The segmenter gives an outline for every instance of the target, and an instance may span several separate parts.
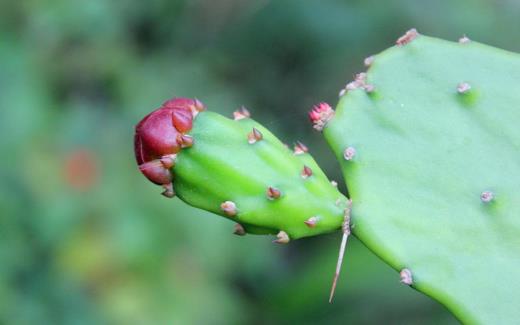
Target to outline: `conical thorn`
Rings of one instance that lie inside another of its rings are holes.
[[[303,142],[297,141],[294,147],[294,153],[295,155],[299,155],[304,154],[308,152],[308,150],[307,146],[302,143]]]
[[[481,193],[480,198],[483,203],[490,203],[494,198],[494,193],[490,191],[485,191]]]
[[[278,199],[281,195],[281,191],[276,188],[269,186],[266,192],[267,196],[270,200]]]
[[[169,169],[175,166],[176,158],[176,154],[170,154],[172,155],[167,155],[163,156],[160,160],[162,164],[165,168]]]
[[[318,216],[313,216],[303,222],[310,228],[314,228],[320,219]]]
[[[177,137],[177,142],[181,147],[182,148],[187,148],[192,146],[194,142],[194,140],[192,136],[184,134],[179,134]]]
[[[311,168],[307,166],[304,166],[302,171],[301,174],[302,178],[305,179],[309,178],[313,173]]]
[[[462,82],[457,85],[457,92],[460,94],[464,94],[468,93],[471,89],[472,88],[470,84],[466,82]]]
[[[246,231],[244,227],[240,224],[238,223],[234,225],[234,232],[233,232],[235,235],[242,236],[246,235]]]
[[[168,183],[170,184],[164,184],[161,186],[165,189],[164,190],[161,194],[166,197],[168,198],[172,198],[176,195],[175,194],[173,187],[173,183]]]
[[[354,147],[349,146],[344,150],[344,154],[343,155],[345,160],[349,161],[353,159],[356,154],[356,151]]]
[[[263,135],[262,134],[258,129],[254,128],[253,128],[251,132],[248,135],[248,142],[249,144],[253,144],[263,139]]]
[[[226,201],[221,204],[221,209],[227,216],[232,217],[236,216],[237,212],[237,208],[235,203],[232,201]]]
[[[285,231],[279,231],[279,232],[277,235],[277,239],[273,241],[273,243],[284,244],[285,244],[289,243],[290,239],[288,235]]]
[[[250,116],[250,112],[243,106],[241,106],[238,110],[234,111],[233,114],[234,120],[239,120],[247,118],[251,117]]]
[[[419,34],[415,28],[413,28],[409,30],[395,42],[399,46],[403,46],[409,43],[415,39],[419,36]]]
[[[413,284],[413,280],[412,273],[408,268],[405,268],[400,271],[400,282],[406,285],[411,285]]]

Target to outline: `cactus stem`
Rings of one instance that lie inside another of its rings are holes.
[[[251,117],[250,116],[250,112],[243,106],[241,106],[238,110],[234,111],[233,114],[234,120],[239,120],[247,118]]]
[[[253,128],[251,132],[248,135],[248,142],[249,144],[253,144],[263,139],[263,135],[262,134],[258,129],[254,128]]]
[[[273,241],[273,243],[284,244],[285,244],[289,243],[290,239],[288,235],[285,231],[279,231],[277,235],[276,234],[277,239]]]
[[[320,219],[319,216],[313,216],[303,222],[310,228],[314,228]]]
[[[238,223],[234,225],[234,230],[233,234],[240,236],[242,236],[246,235],[246,233],[245,228],[240,224]]]
[[[364,59],[364,63],[365,67],[370,67],[374,61],[375,58],[374,55],[372,55]]]
[[[349,161],[353,159],[356,153],[356,151],[354,147],[348,146],[344,151],[343,155],[345,160]]]
[[[405,268],[400,271],[400,282],[406,285],[412,285],[413,283],[412,272],[407,268]]]
[[[346,93],[347,89],[346,88],[342,88],[344,89],[341,89],[338,95],[340,97],[344,96]]]
[[[459,38],[458,42],[462,44],[465,44],[471,42],[471,40],[465,35],[464,35],[460,38]]]
[[[171,155],[166,155],[161,158],[160,160],[162,164],[165,168],[169,169],[175,166],[176,158],[176,154],[169,154]]]
[[[303,179],[307,179],[308,177],[312,176],[312,169],[309,167],[308,166],[304,166],[302,171],[301,175]]]
[[[470,84],[466,82],[461,82],[463,83],[459,83],[457,87],[457,92],[460,94],[464,94],[468,93],[471,89],[471,85]]]
[[[192,146],[194,141],[192,137],[189,135],[184,134],[180,135],[180,133],[177,138],[177,142],[181,147],[182,148],[187,148]]]
[[[307,146],[302,143],[303,142],[297,141],[294,147],[294,153],[295,155],[299,155],[304,154],[308,152],[308,150]]]
[[[170,184],[164,184],[161,186],[165,189],[164,190],[161,194],[166,197],[169,198],[173,198],[175,195],[175,193],[173,189],[173,183],[168,183]]]
[[[270,200],[274,200],[280,198],[281,194],[280,190],[277,189],[273,187],[268,187],[267,192],[266,190],[267,196]]]
[[[403,46],[409,43],[419,36],[419,34],[415,28],[411,28],[413,29],[408,30],[404,35],[397,39],[396,44],[399,46]]]
[[[350,221],[351,217],[350,217],[352,205],[352,200],[348,199],[348,204],[344,212],[344,220],[342,224],[342,230],[343,234],[341,243],[335,272],[332,285],[329,299],[329,303],[332,303],[337,283],[341,269],[342,264],[345,250],[348,238],[351,232],[350,225]]]
[[[236,204],[232,201],[226,201],[221,204],[221,209],[227,216],[232,217],[236,216],[237,212]]]
[[[494,198],[494,193],[490,191],[485,191],[481,193],[480,198],[483,203],[490,203]]]

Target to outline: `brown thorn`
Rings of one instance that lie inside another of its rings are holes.
[[[269,199],[271,200],[278,199],[281,195],[281,191],[276,188],[270,186],[269,188],[268,186],[267,192],[266,192]]]
[[[306,179],[310,177],[313,173],[311,168],[307,166],[304,166],[302,171],[301,174],[302,178]]]
[[[249,144],[253,144],[263,139],[263,135],[262,134],[258,129],[254,128],[253,128],[251,132],[248,135],[248,142]]]
[[[243,106],[241,106],[238,110],[234,111],[233,114],[234,120],[239,120],[247,118],[251,117],[250,116],[250,112]]]
[[[236,216],[237,212],[236,204],[232,201],[226,201],[222,203],[220,207],[221,209],[227,216],[232,217]]]
[[[166,155],[162,156],[160,160],[162,165],[166,168],[169,169],[175,166],[176,159],[176,155],[174,154],[169,154],[171,155]]]
[[[318,216],[313,216],[303,222],[310,228],[314,228],[320,219]]]
[[[192,146],[194,142],[193,137],[189,135],[185,134],[179,134],[177,137],[177,142],[181,147],[182,148],[187,148]]]
[[[161,194],[166,197],[168,198],[172,198],[176,195],[175,194],[173,187],[173,183],[168,183],[170,184],[164,184],[161,186],[165,189],[164,190]]]
[[[246,235],[246,231],[244,227],[240,224],[238,223],[234,225],[234,232],[233,232],[235,235],[242,236]]]
[[[288,235],[285,231],[279,231],[277,235],[277,239],[273,241],[273,243],[284,244],[285,244],[289,243],[290,239]]]
[[[299,155],[304,154],[308,152],[308,150],[307,146],[302,143],[303,142],[297,141],[295,145],[294,146],[294,153],[295,155]]]

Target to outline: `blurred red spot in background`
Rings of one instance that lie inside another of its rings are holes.
[[[76,150],[67,154],[65,158],[64,175],[66,183],[72,188],[79,191],[86,191],[92,188],[97,182],[99,174],[95,153],[87,149],[79,149],[81,150]]]

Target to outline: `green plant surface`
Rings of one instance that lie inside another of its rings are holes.
[[[419,35],[409,43],[403,42],[374,56],[366,75],[361,75],[340,100],[334,117],[324,129],[324,135],[340,162],[353,204],[352,215],[353,233],[370,249],[397,270],[410,269],[413,281],[412,287],[440,301],[464,323],[511,324],[520,320],[519,297],[520,283],[520,55],[470,41],[452,42]],[[345,150],[350,147],[350,153],[345,158]]]
[[[216,113],[206,111],[200,113],[193,122],[193,128],[189,133],[194,141],[193,146],[182,150],[177,154],[176,163],[172,170],[175,175],[173,184],[176,194],[183,200],[189,204],[223,216],[235,221],[243,226],[246,232],[261,234],[275,234],[282,231],[293,239],[335,231],[341,227],[344,211],[347,205],[347,199],[330,182],[308,152],[293,152],[264,127],[249,118],[237,120],[230,119]],[[230,202],[234,205],[232,213],[223,209],[223,202]],[[259,135],[259,139],[248,140],[254,130]],[[269,197],[269,188],[277,193]],[[304,168],[310,171],[311,175],[304,175]]]

